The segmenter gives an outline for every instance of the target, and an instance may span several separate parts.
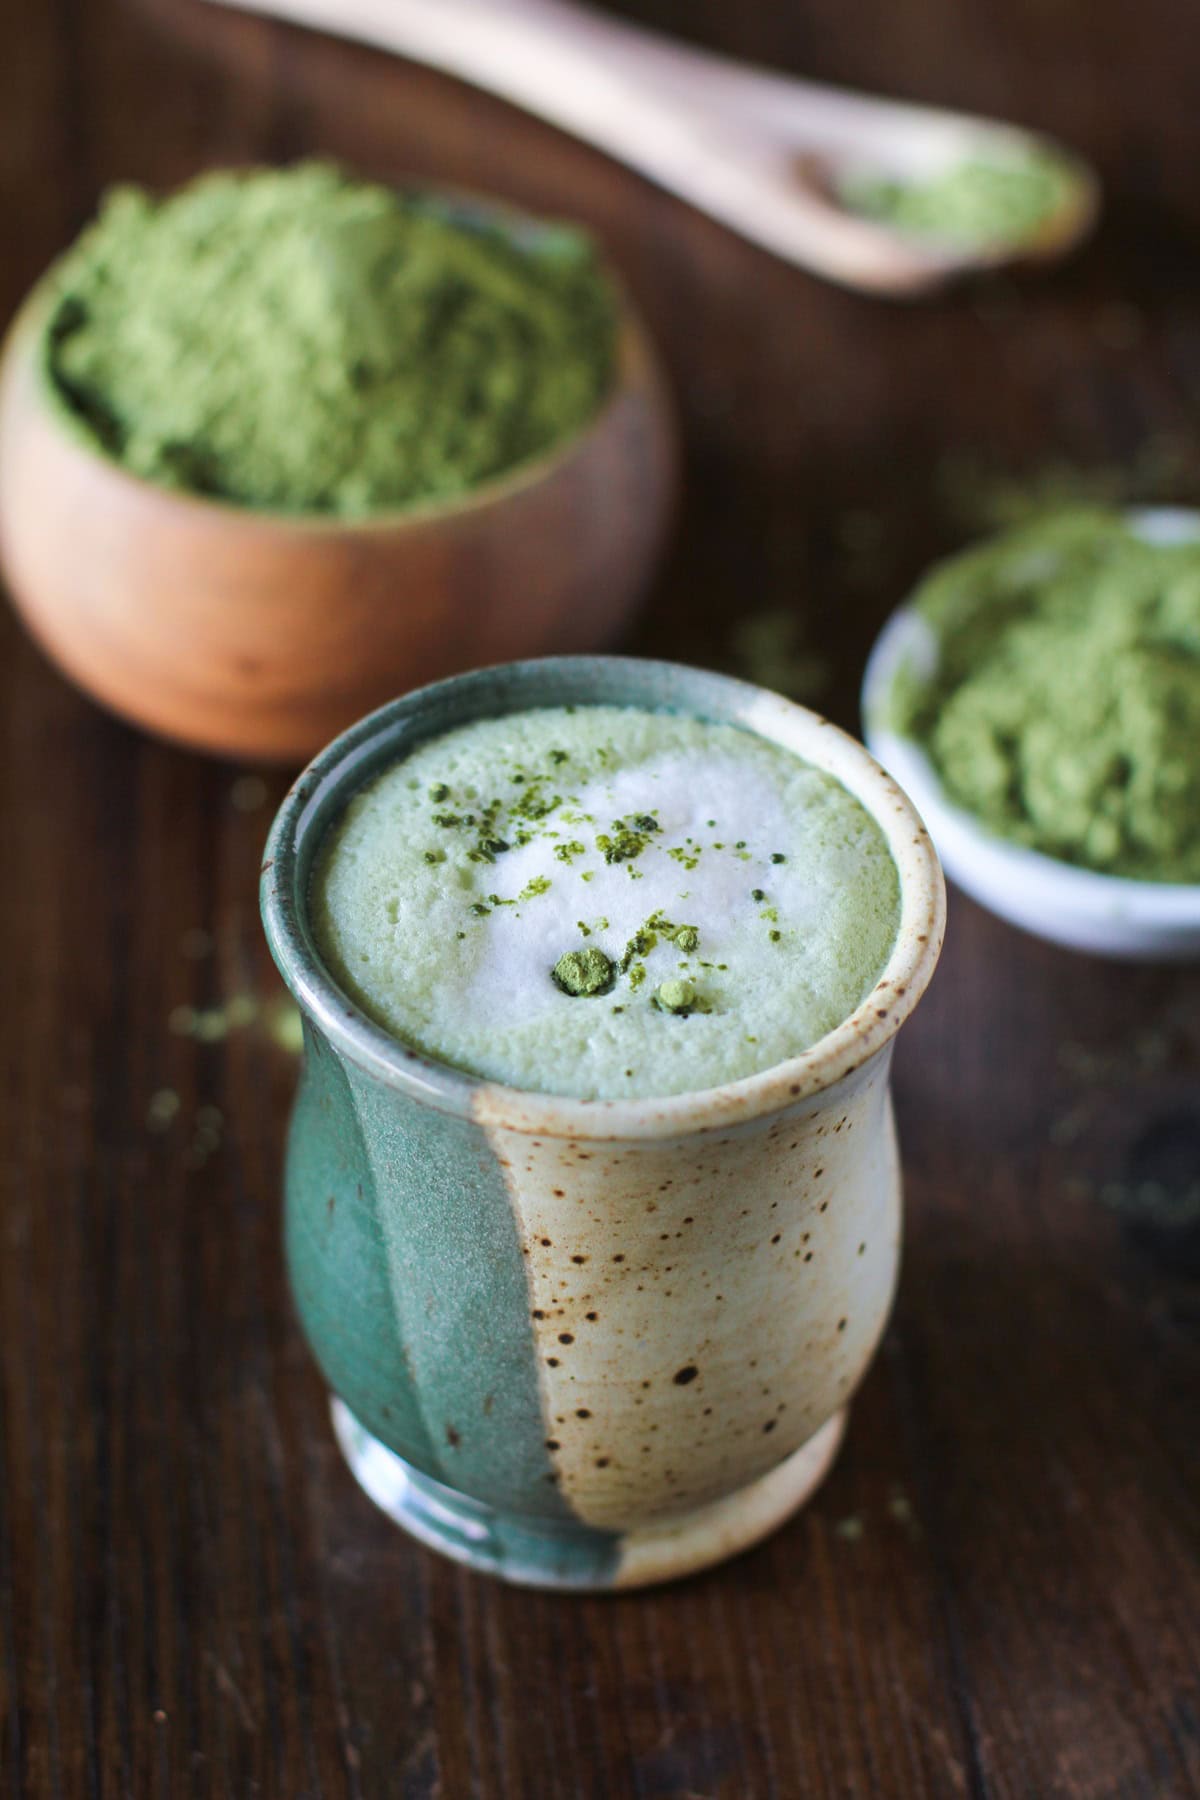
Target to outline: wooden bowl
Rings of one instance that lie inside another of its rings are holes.
[[[653,347],[630,305],[622,300],[617,377],[612,397],[580,435],[460,501],[399,511],[352,523],[271,514],[175,493],[132,476],[89,444],[51,387],[38,353],[46,302],[36,290],[11,330],[0,367],[0,565],[21,616],[46,652],[73,681],[112,710],[155,733],[208,751],[261,760],[301,762],[357,718],[407,689],[474,666],[544,654],[601,649],[619,635],[649,580],[669,528],[677,486],[677,450],[669,398]]]

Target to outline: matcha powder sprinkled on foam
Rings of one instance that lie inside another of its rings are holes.
[[[594,1099],[681,1093],[739,1078],[794,1054],[845,1018],[876,979],[895,936],[900,889],[894,861],[880,827],[832,777],[740,727],[630,707],[582,704],[484,716],[420,743],[351,797],[313,867],[309,912],[323,960],[344,992],[397,1038],[472,1074],[524,1088]],[[674,850],[704,843],[696,866],[681,865]],[[767,905],[749,897],[757,880]]]
[[[892,699],[893,725],[925,747],[949,797],[1001,835],[1060,859],[1110,874],[1167,882],[1200,882],[1200,543],[1150,544],[1134,534],[1119,514],[1080,510],[1014,530],[941,566],[928,578],[915,601],[940,641],[939,667],[932,681],[902,670]]]
[[[603,951],[593,947],[563,953],[552,969],[552,979],[561,991],[573,997],[589,997],[608,992],[613,986],[616,972],[612,962]]]
[[[259,509],[351,517],[459,496],[553,447],[588,423],[612,387],[615,363],[616,299],[586,237],[566,227],[521,225],[510,237],[494,223],[352,177],[330,164],[305,163],[286,170],[212,173],[162,201],[134,188],[118,188],[51,277],[53,300],[44,339],[49,380],[96,444],[134,473],[156,483]]]

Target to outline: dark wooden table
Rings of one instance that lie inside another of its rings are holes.
[[[1109,967],[1024,938],[955,896],[944,965],[897,1061],[910,1219],[898,1309],[833,1476],[804,1515],[736,1565],[650,1596],[584,1602],[504,1590],[425,1554],[374,1511],[342,1467],[282,1280],[276,1189],[294,1062],[252,1011],[276,993],[254,901],[259,845],[285,780],[192,757],[137,737],[64,686],[7,615],[0,620],[3,993],[0,1250],[0,1792],[6,1796],[603,1797],[1175,1796],[1200,1792],[1200,1203],[1200,983],[1195,972]],[[1101,238],[1071,269],[906,310],[848,297],[781,266],[587,150],[460,87],[364,51],[174,0],[32,0],[8,16],[0,68],[0,305],[7,311],[113,178],[170,184],[209,163],[331,151],[384,175],[418,172],[581,216],[606,238],[659,333],[677,382],[690,452],[688,504],[679,541],[632,648],[773,675],[851,723],[863,654],[882,618],[928,558],[1045,491],[1200,498],[1200,40],[1188,0],[790,0],[630,0],[626,10],[707,43],[816,76],[1020,117],[1058,132],[1097,158],[1111,195]],[[221,1009],[206,1041],[182,1032],[184,1006]]]

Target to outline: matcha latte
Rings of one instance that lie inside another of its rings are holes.
[[[380,1026],[429,1055],[471,1073],[514,1087],[587,1099],[639,1098],[701,1090],[759,1072],[807,1049],[850,1014],[877,980],[895,940],[899,910],[898,874],[880,828],[838,781],[786,751],[735,727],[639,709],[588,705],[527,711],[475,722],[431,740],[387,769],[355,797],[321,849],[312,881],[311,918],[320,952],[342,986]]]

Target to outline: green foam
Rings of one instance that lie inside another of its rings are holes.
[[[428,743],[381,774],[353,800],[321,850],[311,891],[312,920],[322,954],[340,984],[385,1029],[443,1061],[511,1086],[584,1098],[627,1098],[688,1092],[747,1076],[804,1051],[849,1015],[877,980],[894,942],[899,906],[897,872],[879,825],[837,781],[787,751],[734,727],[634,709],[591,706],[531,711],[474,723]]]

